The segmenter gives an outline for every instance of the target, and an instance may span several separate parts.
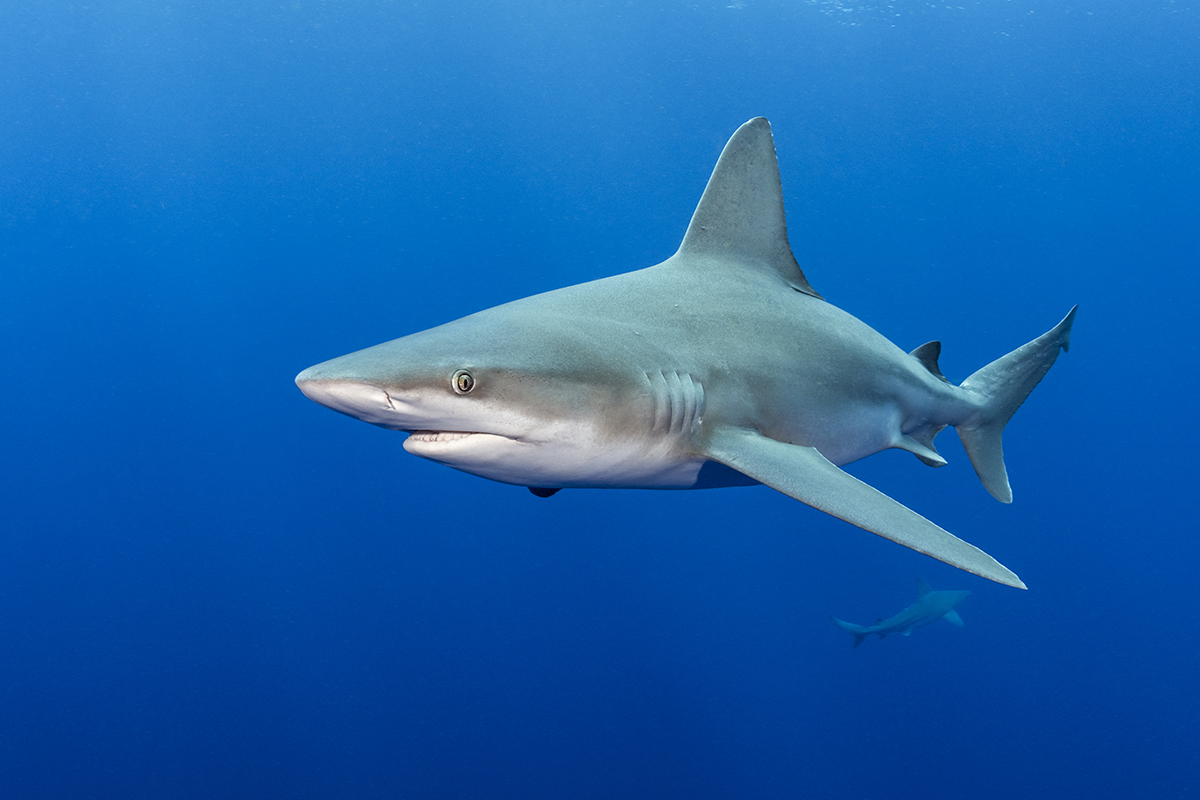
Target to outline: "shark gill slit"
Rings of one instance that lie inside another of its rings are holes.
[[[670,404],[666,389],[666,379],[663,371],[647,372],[646,377],[649,385],[653,414],[652,430],[659,433],[669,426],[670,414]]]
[[[652,428],[655,432],[669,434],[685,433],[695,429],[704,411],[704,394],[702,385],[689,374],[676,371],[659,370],[645,373],[650,387],[653,412]]]
[[[683,423],[683,417],[686,410],[686,401],[684,395],[684,387],[678,372],[670,371],[666,376],[668,391],[671,407],[669,432],[674,433],[682,429]]]

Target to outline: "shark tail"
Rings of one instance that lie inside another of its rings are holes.
[[[858,647],[864,640],[869,632],[865,627],[851,623],[846,622],[835,617],[831,616],[831,620],[843,630],[854,636],[854,647]]]
[[[961,388],[974,395],[978,404],[977,410],[955,427],[977,474],[987,490],[999,501],[1009,504],[1013,499],[1003,458],[1002,435],[1005,425],[1056,361],[1060,350],[1068,351],[1070,334],[1077,307],[1072,308],[1063,320],[1048,332],[977,371],[961,384]]]

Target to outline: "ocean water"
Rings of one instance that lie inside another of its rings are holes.
[[[787,798],[1200,797],[1195,419],[1200,282],[1200,6],[1172,0],[564,2],[26,2],[0,13],[0,321],[4,345],[0,499],[0,798]],[[990,583],[853,528],[763,487],[694,492],[568,490],[548,500],[408,456],[396,435],[321,409],[297,392],[292,376],[308,365],[526,295],[654,264],[673,253],[723,144],[741,122],[761,114],[772,120],[794,252],[816,290],[907,349],[940,338],[943,370],[954,381],[1048,329],[1078,302],[1072,346],[1008,426],[1005,451],[1016,502],[1003,507],[981,488],[952,431],[937,442],[951,464],[936,471],[895,450],[851,465],[851,472],[995,555],[1026,579],[1028,593]],[[911,604],[918,575],[938,589],[969,589],[962,630],[942,623],[854,648],[829,615],[867,624]]]

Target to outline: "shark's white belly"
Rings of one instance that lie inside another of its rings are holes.
[[[470,434],[415,432],[405,440],[404,447],[409,453],[494,481],[524,486],[555,488],[647,488],[680,489],[693,487],[706,460],[682,451],[675,440],[663,437],[652,439],[645,436],[617,438],[584,425],[565,423],[540,430],[536,439],[521,440],[485,433]]]

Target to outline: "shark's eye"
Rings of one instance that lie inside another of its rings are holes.
[[[452,378],[452,384],[455,391],[459,394],[466,394],[471,392],[476,384],[474,377],[467,370],[460,370],[455,372]]]

